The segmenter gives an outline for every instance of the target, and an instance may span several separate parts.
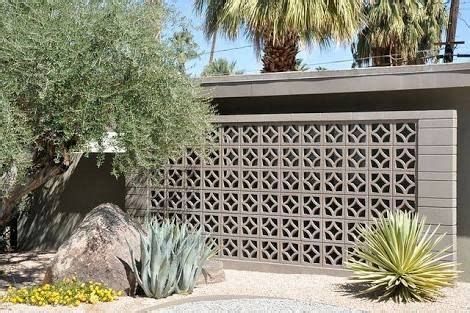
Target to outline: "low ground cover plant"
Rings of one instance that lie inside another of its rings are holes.
[[[54,305],[77,306],[83,303],[87,303],[94,304],[100,302],[110,302],[116,300],[122,293],[107,287],[100,283],[94,282],[81,282],[74,278],[57,282],[53,284],[46,284],[38,286],[19,288],[19,289],[11,287],[8,289],[7,294],[0,299],[1,302],[35,305],[35,306]]]
[[[141,260],[136,260],[134,256],[135,252],[130,248],[131,257],[133,261],[132,268],[137,277],[137,281],[147,297],[160,298],[167,297],[175,293],[184,294],[191,294],[199,276],[206,261],[215,255],[217,251],[216,244],[212,241],[208,241],[207,236],[203,234],[202,228],[192,231],[186,223],[179,224],[174,221],[166,220],[159,222],[155,219],[145,221],[145,228],[148,234],[141,234]]]
[[[349,269],[353,270],[353,281],[368,285],[361,294],[377,294],[380,301],[391,298],[398,302],[421,301],[431,300],[439,296],[442,287],[451,286],[458,275],[455,263],[443,261],[449,256],[449,247],[434,253],[439,242],[443,239],[444,235],[436,235],[437,227],[432,231],[430,226],[425,229],[425,220],[414,214],[398,211],[390,213],[377,219],[369,226],[361,227],[360,232],[361,239],[358,243],[346,264]]]

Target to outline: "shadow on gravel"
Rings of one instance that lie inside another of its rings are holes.
[[[382,295],[378,292],[368,293],[367,294],[361,293],[365,290],[370,286],[366,284],[356,283],[344,283],[342,284],[336,284],[335,287],[335,291],[340,293],[344,296],[349,296],[354,298],[365,299],[373,301],[378,301],[377,299]]]
[[[51,252],[27,252],[25,253],[8,253],[0,254],[0,289],[6,288],[11,285],[18,287],[37,284],[42,281],[46,269],[55,253]]]

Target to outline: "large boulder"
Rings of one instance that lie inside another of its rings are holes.
[[[135,279],[130,269],[131,260],[128,243],[136,253],[136,258],[140,259],[140,241],[139,236],[140,226],[136,223],[123,211],[116,205],[107,203],[99,206],[89,212],[68,240],[62,244],[47,271],[45,281],[52,282],[66,278],[75,277],[82,281],[92,281],[101,282],[116,290],[122,290],[129,294],[134,294]]]

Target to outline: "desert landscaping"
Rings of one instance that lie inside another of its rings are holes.
[[[225,281],[213,284],[200,284],[191,295],[176,295],[163,299],[157,299],[124,296],[112,303],[88,304],[82,304],[78,307],[54,307],[50,306],[38,308],[25,305],[18,305],[0,304],[0,310],[20,312],[154,312],[161,310],[165,312],[178,312],[170,310],[172,307],[188,303],[192,306],[199,301],[214,301],[221,300],[234,301],[242,299],[287,299],[294,300],[298,303],[288,302],[286,307],[280,306],[278,312],[291,308],[302,308],[302,305],[311,305],[310,309],[315,310],[315,306],[324,305],[329,312],[336,308],[340,312],[360,312],[364,311],[377,312],[470,312],[470,283],[457,283],[456,287],[443,290],[446,296],[435,302],[423,303],[397,304],[391,301],[385,303],[372,301],[368,298],[355,297],[347,278],[320,275],[282,274],[229,270],[225,270]],[[45,267],[54,255],[53,253],[27,253],[11,255],[10,260],[2,259],[1,267],[12,272],[17,277],[28,277],[21,283],[26,285],[40,282],[44,275]],[[1,280],[3,287],[10,282]],[[5,261],[9,262],[10,266],[5,266]]]

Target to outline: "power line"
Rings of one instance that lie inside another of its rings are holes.
[[[360,58],[354,59],[355,58],[336,60],[324,62],[312,63],[305,63],[305,65],[311,66],[315,66],[333,64],[349,62],[354,62],[354,61],[378,58],[382,58],[387,57],[391,58],[393,60],[401,60],[405,59],[402,57],[398,57],[401,55],[399,54],[390,54],[388,55],[372,56],[364,58]],[[439,53],[434,53],[437,51],[443,50],[445,48],[441,48],[439,49],[432,49],[418,50],[417,53],[435,52],[433,53],[435,54],[421,56],[423,57],[418,57],[418,59],[422,59],[439,58],[441,55]],[[244,72],[246,74],[254,73],[258,73],[258,69],[252,69]],[[460,47],[456,47],[457,50]],[[371,67],[375,67],[373,66],[368,66]]]
[[[403,59],[405,58],[399,56],[402,54],[387,54],[389,55],[372,56],[361,58],[356,58],[340,60],[331,61],[327,62],[315,63],[311,63],[305,64],[311,66],[322,65],[338,63],[351,62],[363,60],[369,60],[377,58],[381,58],[388,57],[394,60],[398,60]],[[416,51],[417,54],[422,53],[439,51],[445,48],[441,48],[439,49],[430,49],[420,50]],[[426,56],[418,57],[421,59],[427,58],[431,58],[436,56],[438,55],[428,55],[430,56]]]
[[[253,47],[253,45],[247,45],[243,46],[231,48],[218,50],[213,51],[215,52],[214,53],[224,52],[236,50],[250,48],[248,47]],[[204,52],[199,54],[198,55],[198,56],[207,55],[207,54],[211,54],[211,52]]]
[[[305,64],[311,66],[320,65],[338,63],[348,62],[353,61],[370,59],[377,58],[390,57],[394,58],[396,56],[398,56],[401,54],[387,54],[389,55],[373,56],[362,58],[338,60],[316,63],[307,63]],[[230,51],[249,48],[254,46],[252,45],[246,45],[244,46],[236,47],[232,48],[217,50],[213,52],[216,53]],[[432,52],[436,50],[434,49],[424,49],[426,50],[420,50],[416,51],[417,53]],[[197,55],[200,56],[210,54],[210,52],[204,52]],[[437,50],[441,50],[445,48],[441,48]],[[396,59],[401,59],[399,58],[395,58]]]

